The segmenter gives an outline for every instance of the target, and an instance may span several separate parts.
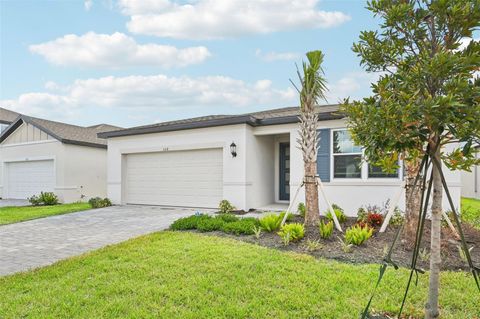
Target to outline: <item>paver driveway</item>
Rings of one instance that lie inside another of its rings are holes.
[[[193,214],[197,209],[170,208],[151,206],[132,206],[116,206],[44,218],[8,225],[0,226],[0,276],[50,264],[62,259],[81,254],[85,252],[123,241],[133,237],[168,228],[173,221],[179,218]]]

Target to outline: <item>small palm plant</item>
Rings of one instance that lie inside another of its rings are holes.
[[[317,226],[320,220],[318,201],[318,192],[316,179],[317,171],[317,165],[318,135],[317,130],[318,116],[315,109],[320,99],[325,100],[326,85],[326,81],[323,75],[323,70],[321,66],[324,56],[322,52],[317,50],[306,53],[307,61],[302,63],[302,71],[297,66],[297,73],[301,87],[299,88],[291,81],[294,86],[299,93],[300,97],[300,127],[299,132],[300,138],[298,139],[299,147],[302,150],[304,163],[304,174],[306,206],[305,222],[305,226]]]

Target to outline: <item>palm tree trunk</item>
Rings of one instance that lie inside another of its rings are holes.
[[[433,189],[431,227],[431,237],[430,260],[430,267],[429,290],[428,301],[426,305],[425,313],[426,319],[433,319],[439,317],[439,303],[438,299],[439,295],[439,286],[441,259],[441,231],[442,209],[442,204],[443,188],[440,175],[441,166],[437,168],[434,164],[433,167]],[[438,150],[434,155],[440,164],[441,163],[440,150]]]
[[[318,194],[318,189],[316,179],[315,177],[317,172],[317,162],[305,162],[304,166],[305,174],[305,191],[306,207],[305,222],[305,226],[309,227],[318,225],[320,220],[318,203],[319,199]]]
[[[417,175],[420,168],[420,161],[417,159],[411,161],[405,162],[405,170],[406,174],[405,181],[406,181],[405,186],[406,189],[405,194],[406,203],[405,210],[405,223],[403,235],[403,242],[406,247],[412,249],[414,244],[415,240],[416,229],[418,221],[421,203],[421,191],[422,191],[420,183],[418,181],[416,187],[414,187],[415,180]]]

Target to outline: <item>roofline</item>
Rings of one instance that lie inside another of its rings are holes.
[[[242,124],[247,124],[253,127],[297,123],[300,121],[297,115],[290,116],[276,117],[264,119],[257,119],[250,115],[242,115],[218,119],[214,119],[185,123],[172,124],[163,126],[151,126],[137,127],[126,129],[99,133],[96,135],[100,138],[109,138],[156,133],[195,129]],[[343,114],[320,113],[318,116],[319,121],[341,119],[345,117]]]
[[[23,115],[19,115],[4,131],[0,136],[0,143],[2,142],[9,136],[19,127],[20,127],[23,122],[30,124],[43,131],[54,138],[63,143],[68,144],[83,146],[101,148],[107,149],[107,145],[88,142],[65,139],[60,137],[54,133],[50,130],[30,120],[28,116]]]

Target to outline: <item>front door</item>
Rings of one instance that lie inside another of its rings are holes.
[[[286,200],[286,201],[290,200],[290,143],[280,143],[279,148],[279,199],[282,200]]]

